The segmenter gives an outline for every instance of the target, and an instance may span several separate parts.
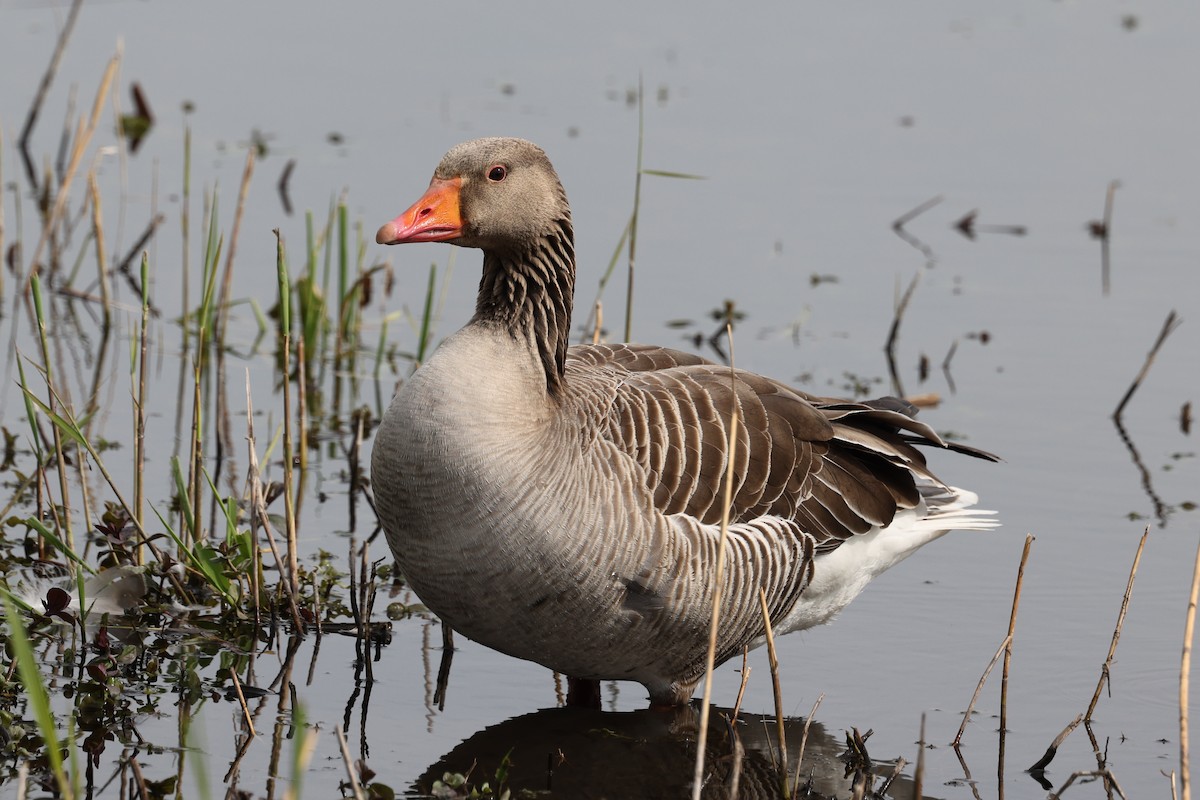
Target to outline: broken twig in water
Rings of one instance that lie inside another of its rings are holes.
[[[904,393],[899,378],[896,366],[895,349],[901,321],[917,285],[920,275],[919,271],[914,276],[907,288],[900,297],[896,305],[894,316],[885,345],[885,352],[893,384],[894,393],[899,397],[903,397]]]
[[[1137,571],[1150,529],[1147,525],[1139,543],[1131,569],[1107,657],[1102,666],[1101,673],[1094,695],[1083,719],[1090,722],[1104,687],[1108,686],[1111,695],[1111,681],[1110,670],[1115,654],[1126,615]]]
[[[942,202],[944,197],[938,195],[920,204],[899,217],[892,224],[893,231],[908,244],[923,254],[926,259],[926,267],[932,267],[936,262],[936,257],[932,248],[906,230],[905,226],[914,219]]]
[[[1031,773],[1037,773],[1044,772],[1045,767],[1049,765],[1057,753],[1057,750],[1073,730],[1084,720],[1084,714],[1079,714],[1076,718],[1063,729],[1056,737],[1040,759],[1030,767],[1027,771]]]
[[[1142,367],[1116,408],[1112,416],[1116,420],[1120,420],[1126,406],[1148,373],[1159,350],[1167,338],[1182,322],[1173,309],[1168,315],[1161,330]]]

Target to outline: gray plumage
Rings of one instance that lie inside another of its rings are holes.
[[[424,198],[377,234],[379,242],[444,241],[485,251],[476,315],[403,384],[379,426],[372,456],[372,480],[378,511],[394,555],[417,595],[450,626],[489,647],[545,665],[574,678],[637,680],[646,686],[654,703],[684,703],[703,674],[731,415],[739,414],[718,663],[762,641],[764,630],[758,590],[764,590],[777,634],[830,620],[876,575],[949,529],[994,527],[990,512],[966,511],[976,497],[938,482],[914,445],[934,445],[992,459],[988,454],[944,442],[899,399],[858,402],[817,398],[773,380],[667,348],[631,344],[568,346],[575,272],[572,223],[564,190],[543,151],[520,139],[484,139],[461,144],[445,155]]]

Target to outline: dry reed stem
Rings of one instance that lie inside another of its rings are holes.
[[[3,158],[0,158],[0,254],[6,253],[5,242],[5,219],[3,197],[4,193],[3,166]],[[4,152],[3,121],[0,117],[0,155]],[[4,293],[4,270],[0,268],[0,298],[2,298]]]
[[[741,678],[734,708],[732,712],[731,724],[736,723],[738,718],[745,690],[751,670],[748,664],[748,646],[743,648],[743,654],[741,674]]]
[[[136,756],[130,756],[128,762],[134,774],[135,781],[137,785],[139,793],[139,797],[145,800],[151,797],[143,774]]]
[[[1069,776],[1062,786],[1056,791],[1051,792],[1049,795],[1050,800],[1059,800],[1066,789],[1082,778],[1100,778],[1104,779],[1106,786],[1111,786],[1123,800],[1127,797],[1116,781],[1110,770],[1104,768],[1103,770],[1085,771],[1076,772]]]
[[[601,300],[597,300],[594,309],[594,317],[595,321],[592,336],[592,344],[596,345],[600,343],[603,320],[603,313]],[[3,230],[0,230],[1,235]]]
[[[639,73],[638,96],[638,138],[636,162],[635,189],[633,211],[629,227],[628,248],[628,267],[624,335],[623,341],[629,342],[631,338],[632,317],[638,220],[640,205],[640,195],[643,172],[644,114],[643,76]]]
[[[1054,739],[1041,758],[1026,770],[1032,773],[1044,771],[1054,758],[1057,753],[1058,749],[1069,735],[1084,719],[1084,715],[1080,714],[1063,729]]]
[[[1180,787],[1182,800],[1190,800],[1189,711],[1190,670],[1191,650],[1194,632],[1198,597],[1200,593],[1200,546],[1198,546],[1186,617],[1181,663],[1179,695],[1180,699]]]
[[[59,35],[49,64],[39,84],[35,98],[28,111],[18,142],[18,146],[23,158],[30,182],[36,191],[37,186],[36,173],[29,151],[29,141],[41,109],[57,71],[79,12],[83,4],[82,0],[74,0]]]
[[[914,780],[913,797],[918,800],[923,797],[923,786],[925,766],[925,745],[926,715],[923,711],[921,719],[918,744],[919,748],[914,775]]]
[[[88,176],[88,185],[92,214],[92,219],[100,294],[102,301],[102,314],[105,327],[110,324],[112,303],[111,282],[108,274],[107,257],[102,219],[102,211],[101,198],[94,169]]]
[[[1155,359],[1158,352],[1167,338],[1182,322],[1173,309],[1168,315],[1156,340],[1145,360],[1141,368],[1113,413],[1113,419],[1120,420],[1126,406],[1146,376]]]
[[[898,338],[899,328],[904,314],[915,290],[920,276],[919,271],[914,276],[907,288],[900,297],[896,305],[893,319],[885,345],[885,352],[894,353],[895,344]]]
[[[297,341],[298,408],[299,418],[298,422],[300,443],[299,450],[299,465],[302,483],[307,472],[309,443],[308,438],[307,378],[306,369],[306,355],[304,338],[302,335]]]
[[[704,760],[710,714],[712,681],[714,668],[716,644],[718,634],[724,574],[724,565],[732,501],[732,488],[735,465],[739,411],[736,388],[731,392],[733,398],[728,436],[728,453],[724,481],[720,530],[711,609],[711,620],[704,678],[704,696],[701,704],[697,752],[692,789],[692,800],[700,800],[703,783]],[[730,327],[728,331],[730,347],[730,370],[731,382],[735,381],[732,331]]]
[[[996,652],[979,679],[974,693],[969,703],[955,738],[949,745],[955,747],[960,745],[967,725],[973,712],[974,707],[989,676],[994,667],[1011,643],[1011,636],[1006,636],[999,646]]]
[[[1007,692],[1013,640],[1025,568],[1034,538],[1031,534],[1027,534],[1017,575],[1007,637],[1009,643],[1005,646],[1001,685],[1000,730],[998,752],[998,786],[1001,799],[1003,796],[1004,761],[1007,727]]]
[[[354,769],[345,734],[340,722],[335,725],[335,732],[337,737],[342,758],[346,771],[349,783],[353,792],[355,800],[366,800],[366,795]]]
[[[231,669],[229,672],[238,700],[243,712],[245,723],[251,737],[256,737],[256,733],[251,714],[248,708],[241,685],[240,681],[235,670]]]
[[[902,757],[898,757],[891,772],[878,789],[873,790],[874,797],[885,797],[889,788],[895,780],[901,773],[904,767],[908,764],[907,760]],[[914,798],[919,797],[914,794]]]
[[[268,545],[280,573],[284,574],[284,564],[277,547],[261,490],[261,480],[253,422],[253,409],[249,369],[245,373],[247,420],[247,436],[249,467],[248,479],[251,483],[251,502],[254,516],[256,516],[266,536]],[[305,630],[299,612],[296,595],[291,584],[287,579],[281,582],[288,600],[292,619],[297,631]],[[256,536],[255,541],[255,552],[258,553],[258,541]],[[259,601],[257,596],[255,600],[256,614]]]
[[[283,473],[286,531],[288,547],[287,578],[293,597],[299,595],[298,543],[294,488],[293,483],[294,459],[294,451],[292,434],[291,383],[288,378],[291,361],[291,330],[285,328],[282,332],[283,358],[283,434],[284,468]],[[284,258],[284,248],[283,241],[278,229],[275,229],[279,260]],[[252,169],[253,157],[249,156],[247,162],[246,172],[243,185],[243,193]],[[231,261],[227,265],[227,278],[230,270]],[[239,218],[241,203],[239,200]]]
[[[1113,661],[1126,615],[1138,567],[1151,528],[1147,525],[1140,540],[1130,572],[1118,617],[1106,659],[1102,666],[1101,675],[1089,706],[1083,719],[1090,722],[1102,692],[1107,684],[1111,693],[1111,681],[1110,668]]]
[[[800,773],[812,719],[817,711],[825,695],[822,692],[815,701],[809,715],[805,719],[805,723],[802,730],[802,736],[797,755],[797,759],[795,771],[795,775],[792,786],[792,799],[796,798],[801,784],[800,777]]]
[[[218,302],[218,318],[216,336],[217,342],[224,342],[226,325],[228,320],[230,296],[233,276],[233,266],[236,253],[240,229],[250,182],[252,178],[255,164],[255,148],[252,146],[248,148],[227,252],[226,260]]]
[[[1102,291],[1105,296],[1109,295],[1111,282],[1110,278],[1111,270],[1110,251],[1111,229],[1115,191],[1120,185],[1118,180],[1111,180],[1106,190],[1105,205],[1101,226],[1102,232],[1101,238],[1102,272]]]
[[[895,355],[895,348],[902,319],[905,312],[919,281],[920,275],[918,271],[914,276],[907,288],[899,298],[896,304],[894,316],[884,348],[895,394],[899,397],[905,396],[899,377]]]
[[[788,795],[788,782],[787,753],[784,718],[783,714],[781,690],[779,679],[779,668],[769,610],[764,589],[759,587],[759,598],[763,614],[764,626],[768,651],[768,661],[771,674],[776,716],[777,734],[779,738],[779,757],[780,771],[783,778],[783,797]]]
[[[83,120],[79,120],[68,167],[64,173],[49,215],[45,218],[39,241],[33,252],[26,281],[26,292],[29,287],[29,281],[33,275],[39,272],[38,261],[45,246],[59,218],[66,207],[72,182],[98,124],[100,114],[112,83],[120,60],[119,55],[114,55],[110,60],[103,74],[95,99],[90,117],[85,127]]]
[[[730,800],[738,800],[740,792],[740,780],[744,758],[744,747],[732,721],[730,725],[732,744],[732,761],[729,796]]]
[[[140,326],[138,361],[138,381],[136,389],[134,426],[135,436],[134,510],[140,522],[144,522],[144,495],[145,435],[146,425],[145,402],[147,395],[147,362],[149,310],[148,255],[143,252],[141,267],[143,290],[143,299]],[[139,564],[141,559],[142,547],[137,552]]]

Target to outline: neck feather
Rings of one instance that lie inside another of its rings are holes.
[[[477,302],[475,321],[499,326],[513,336],[523,339],[536,352],[545,371],[548,395],[557,396],[564,386],[564,364],[569,341],[575,277],[575,262],[572,225],[568,215],[555,222],[552,230],[526,247],[503,251],[485,251],[482,277]]]

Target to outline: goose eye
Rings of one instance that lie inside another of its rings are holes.
[[[493,182],[500,182],[506,177],[507,171],[505,167],[501,165],[495,165],[488,170],[488,179]]]

